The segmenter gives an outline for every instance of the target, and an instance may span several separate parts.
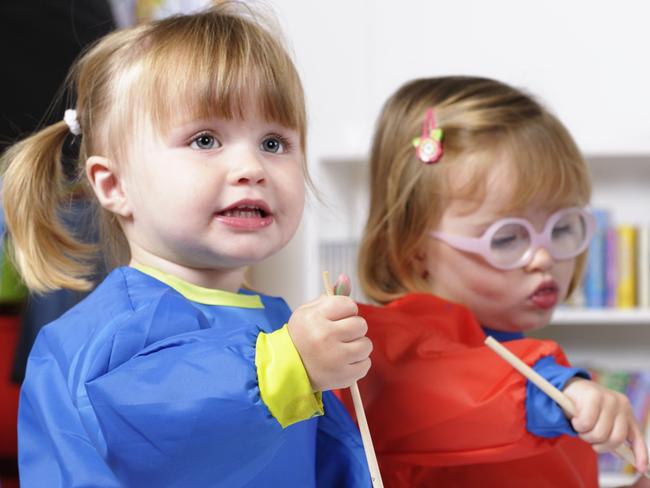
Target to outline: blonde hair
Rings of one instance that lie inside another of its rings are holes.
[[[411,81],[400,88],[388,99],[378,119],[370,157],[370,211],[359,253],[359,278],[364,291],[369,298],[380,303],[386,303],[410,292],[429,292],[430,286],[414,266],[414,258],[427,237],[427,231],[436,227],[447,203],[456,198],[463,198],[480,204],[485,195],[487,177],[499,155],[506,154],[513,190],[513,199],[503,213],[515,211],[533,203],[541,202],[550,208],[588,204],[591,192],[590,177],[584,160],[574,141],[562,123],[531,97],[521,91],[495,80],[473,77],[441,77]],[[418,159],[411,140],[420,134],[422,121],[428,108],[434,108],[438,126],[444,130],[443,155],[437,164],[424,164]],[[586,255],[582,254],[578,259],[570,290],[575,287],[581,276]],[[460,184],[451,177],[459,174],[472,175]]]
[[[61,151],[70,131],[63,121],[45,128],[10,148],[1,159],[4,172],[3,202],[16,265],[28,287],[36,292],[59,288],[88,289],[98,252],[102,251],[109,267],[127,263],[129,259],[128,243],[116,218],[98,205],[84,173],[84,163],[90,155],[99,154],[118,161],[124,160],[126,152],[139,127],[148,119],[160,131],[167,131],[172,123],[207,117],[244,118],[247,104],[255,104],[262,117],[298,131],[302,151],[305,155],[306,123],[304,93],[295,67],[268,19],[264,22],[249,8],[237,2],[226,2],[197,14],[176,16],[108,34],[83,55],[72,68],[67,81],[70,90],[76,94],[76,108],[82,132],[76,169],[76,182],[67,180],[62,170]],[[62,214],[79,191],[92,201],[98,211],[100,247],[85,243],[61,221]],[[305,160],[303,162],[305,180],[310,183]]]

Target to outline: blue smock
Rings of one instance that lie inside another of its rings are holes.
[[[337,399],[328,391],[322,396],[325,415],[298,422],[283,429],[261,399],[255,364],[257,335],[280,329],[292,314],[283,299],[260,295],[263,308],[210,305],[190,300],[170,286],[136,269],[124,267],[114,270],[95,291],[59,319],[42,329],[30,355],[19,406],[19,463],[21,487],[116,487],[120,486],[219,487],[359,487],[371,485],[358,429]]]

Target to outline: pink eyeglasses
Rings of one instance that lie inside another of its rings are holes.
[[[555,260],[566,260],[577,256],[586,249],[595,230],[595,219],[587,209],[576,207],[560,209],[549,217],[542,232],[538,233],[528,220],[521,218],[504,218],[495,222],[479,237],[474,238],[448,234],[431,230],[430,236],[440,240],[457,249],[480,255],[491,265],[498,269],[507,270],[525,266],[530,263],[536,251],[543,246]]]

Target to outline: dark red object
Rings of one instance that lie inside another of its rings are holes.
[[[368,321],[368,336],[373,341],[372,366],[367,376],[358,382],[384,484],[393,488],[410,487],[475,487],[488,488],[523,487],[598,487],[597,458],[591,447],[577,438],[564,435],[553,440],[529,434],[526,428],[526,379],[484,345],[485,334],[471,312],[466,308],[426,294],[412,294],[383,307],[359,304],[359,314]],[[565,355],[555,342],[531,339],[509,341],[509,349],[530,366],[543,356],[554,356],[558,364],[568,364]],[[354,413],[349,391],[345,390],[342,397],[350,413]]]

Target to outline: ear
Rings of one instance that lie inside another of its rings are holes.
[[[116,171],[116,166],[110,159],[100,156],[91,156],[86,162],[86,174],[91,185],[102,207],[117,215],[124,217],[130,217],[132,213],[127,196],[124,191],[123,184],[119,174]]]

